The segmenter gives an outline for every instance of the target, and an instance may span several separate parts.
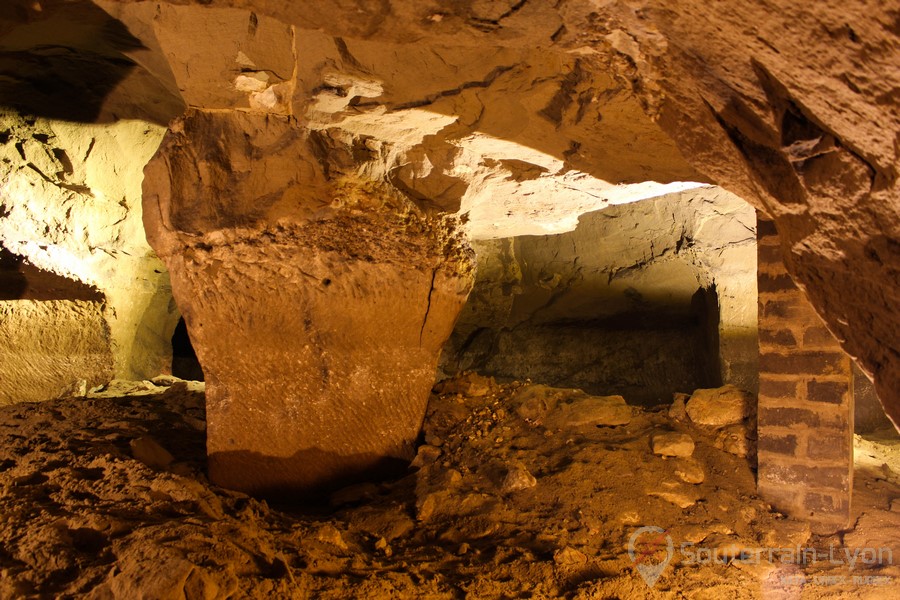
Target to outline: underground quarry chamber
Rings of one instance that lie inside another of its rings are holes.
[[[474,2],[435,7],[400,0],[387,5],[267,1],[12,0],[0,23],[0,598],[885,598],[900,589],[893,554],[900,538],[898,280],[897,88],[896,15],[888,9],[824,2],[804,7],[747,2],[714,9],[700,3]]]

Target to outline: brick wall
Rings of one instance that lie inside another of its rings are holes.
[[[853,403],[851,362],[786,271],[782,259],[779,238],[772,222],[759,214],[758,227],[759,350],[758,485],[760,494],[779,511],[812,521],[814,531],[827,534],[849,525],[853,467]]]

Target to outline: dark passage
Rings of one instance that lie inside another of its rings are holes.
[[[202,369],[191,342],[184,319],[179,320],[172,338],[173,357],[172,360],[172,374],[177,377],[187,380],[204,381],[204,375]]]

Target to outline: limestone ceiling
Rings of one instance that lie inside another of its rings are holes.
[[[486,47],[477,36],[448,32],[440,43],[401,43],[397,35],[370,40],[338,37],[320,30],[292,27],[259,11],[149,3],[98,3],[117,19],[85,2],[74,3],[43,3],[25,25],[9,26],[4,48],[40,56],[54,37],[53,47],[71,47],[105,65],[106,79],[120,78],[104,98],[92,98],[100,120],[135,116],[135,106],[149,104],[145,119],[164,122],[182,112],[184,105],[208,109],[238,109],[295,116],[326,149],[322,160],[341,172],[360,172],[377,179],[386,179],[426,207],[465,215],[472,236],[482,238],[572,230],[583,212],[699,185],[679,183],[701,179],[665,134],[645,114],[627,86],[599,68],[592,53],[551,48],[552,40],[538,46],[500,40]],[[60,26],[74,17],[100,36],[85,36]],[[98,68],[96,63],[80,74],[88,80]],[[433,26],[443,23],[439,12],[428,16]],[[138,66],[124,69],[126,56]],[[294,15],[291,22],[305,22]]]

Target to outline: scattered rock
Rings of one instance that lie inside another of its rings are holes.
[[[554,553],[554,562],[558,565],[566,567],[580,566],[586,564],[588,560],[587,556],[582,552],[569,546],[567,546]]]
[[[149,380],[150,382],[157,386],[164,387],[169,387],[175,384],[184,381],[179,378],[172,375],[159,375]]]
[[[671,503],[683,509],[691,507],[695,504],[697,499],[685,494],[677,492],[661,491],[649,493],[650,496],[658,497]]]
[[[493,586],[471,591],[479,597],[520,595],[549,581],[610,581],[602,574],[628,572],[632,586],[598,588],[591,582],[591,595],[628,598],[643,595],[647,585],[634,575],[624,541],[644,524],[664,527],[676,545],[688,541],[727,556],[739,556],[759,547],[792,548],[808,542],[810,526],[777,516],[758,496],[750,464],[706,443],[696,445],[693,456],[648,460],[648,449],[681,435],[681,429],[664,411],[633,410],[629,427],[549,430],[517,418],[512,400],[520,386],[502,386],[495,397],[434,397],[424,427],[429,439],[443,439],[438,460],[436,445],[420,446],[420,455],[431,462],[400,480],[356,485],[335,493],[339,506],[312,514],[268,509],[267,503],[211,485],[201,474],[206,461],[202,434],[180,424],[185,413],[202,418],[202,409],[189,407],[181,392],[110,400],[65,400],[48,404],[8,407],[0,413],[0,440],[9,451],[0,462],[1,509],[12,522],[0,529],[4,544],[37,566],[13,566],[0,580],[0,597],[55,595],[50,587],[8,595],[4,580],[35,582],[38,576],[56,582],[60,557],[111,587],[127,576],[137,591],[146,587],[147,565],[165,565],[174,555],[183,567],[153,597],[178,596],[188,577],[198,585],[190,597],[222,597],[234,593],[251,598],[267,598],[292,589],[291,571],[311,597],[373,597],[390,569],[390,589],[376,597],[421,598],[424,578],[444,574],[454,586],[480,579]],[[856,499],[866,516],[860,520],[852,546],[891,547],[900,513],[886,510],[890,499],[900,497],[900,490],[881,478],[877,510]],[[189,470],[177,477],[175,461],[163,472],[107,455],[108,450],[142,436],[171,447]],[[742,589],[751,573],[718,563],[679,572],[679,585],[687,598],[702,594],[711,577],[719,577],[723,594]],[[575,390],[556,390],[552,415],[589,397]],[[79,573],[64,588],[73,591],[83,584]],[[189,573],[191,568],[210,577],[209,586]],[[545,587],[538,595],[557,598],[562,593]],[[710,442],[720,433],[739,429],[734,426],[712,430]],[[467,418],[446,418],[461,405]],[[695,441],[708,434],[686,428]],[[860,480],[883,476],[878,468]],[[97,549],[94,561],[80,549]],[[40,513],[15,507],[40,505]],[[115,552],[115,565],[109,564],[107,548]],[[477,436],[487,422],[491,435]],[[88,490],[100,500],[82,500]]]
[[[696,460],[689,458],[680,459],[675,463],[674,472],[677,477],[684,482],[695,485],[703,483],[705,479],[705,473],[702,467]]]
[[[95,392],[91,392],[87,397],[96,398],[115,398],[123,396],[155,395],[166,391],[166,388],[155,385],[149,381],[134,381],[113,379],[101,389]]]
[[[667,482],[663,481],[660,486],[661,489],[656,489],[649,492],[648,495],[660,498],[669,502],[683,509],[693,506],[700,497],[695,491],[686,489],[676,482]]]
[[[810,523],[791,519],[784,519],[776,522],[771,530],[765,532],[761,540],[765,547],[780,548],[793,548],[805,545],[811,536],[811,528]]]
[[[525,385],[513,396],[511,404],[515,407],[515,411],[518,416],[529,421],[540,421],[546,417],[549,412],[556,408],[560,401],[577,390],[554,388],[543,385]]]
[[[504,479],[501,485],[501,490],[506,493],[513,492],[534,487],[537,483],[536,479],[528,470],[521,466],[515,466],[510,469]]]
[[[704,540],[703,546],[712,550],[712,554],[724,561],[729,562],[736,558],[745,557],[754,557],[758,552],[759,548],[748,548],[748,544],[735,535],[713,535]],[[758,546],[754,543],[753,546]]]
[[[380,510],[373,508],[372,503],[350,509],[347,514],[353,515],[347,525],[351,531],[362,532],[373,538],[383,538],[389,543],[398,538],[406,535],[416,527],[415,522],[407,513],[405,507],[395,506],[386,507]]]
[[[447,489],[451,489],[459,486],[462,481],[462,475],[458,470],[450,468],[444,471],[438,479],[440,485]]]
[[[129,444],[134,458],[151,468],[158,469],[163,469],[167,467],[175,460],[171,453],[170,453],[151,437],[145,436],[131,440]]]
[[[592,396],[579,389],[557,388],[541,385],[528,385],[519,390],[513,398],[512,404],[517,415],[528,421],[542,423],[551,428],[562,428],[586,426],[615,426],[627,424],[631,421],[631,410],[622,396]]]
[[[375,545],[376,550],[381,551],[387,558],[393,555],[393,551],[386,539],[382,537],[383,538],[379,538]]]
[[[684,540],[692,543],[697,544],[716,534],[725,535],[730,535],[734,533],[733,529],[722,523],[710,523],[708,524],[692,526],[683,531],[682,536]]]
[[[748,439],[748,429],[743,424],[737,424],[725,428],[719,431],[714,442],[715,447],[740,457],[746,457],[751,454],[752,447],[751,440]]]
[[[690,396],[691,395],[680,393],[675,393],[673,396],[673,402],[668,411],[668,416],[672,419],[678,421],[683,420],[687,417],[686,408],[686,403]]]
[[[758,516],[758,512],[756,508],[752,506],[745,506],[740,509],[741,522],[745,523],[749,523],[755,520]]]
[[[437,461],[441,454],[441,449],[429,444],[425,444],[420,446],[415,457],[410,466],[414,468],[421,468]]]
[[[695,424],[717,427],[738,423],[750,415],[752,398],[750,394],[732,385],[727,385],[720,388],[706,389],[699,389],[695,391],[686,405],[686,413]]]
[[[692,455],[695,447],[694,442],[690,435],[684,433],[674,432],[666,432],[653,435],[651,444],[653,453],[657,455],[668,457],[688,457]]]
[[[416,506],[416,519],[420,522],[427,522],[434,516],[441,502],[446,495],[446,492],[435,492],[427,495],[418,502]]]
[[[584,394],[569,403],[560,403],[547,420],[547,425],[558,428],[588,426],[616,426],[628,424],[631,420],[631,409],[625,402],[624,398],[618,395],[608,396],[591,396]]]
[[[82,398],[87,396],[88,390],[87,381],[84,379],[78,379],[65,388],[58,396],[60,398]]]
[[[324,524],[316,533],[315,539],[324,543],[329,544],[346,551],[348,547],[341,533],[337,528],[330,524]]]
[[[488,395],[492,389],[496,387],[496,383],[492,377],[486,377],[470,371],[442,382],[435,386],[435,391],[440,394],[461,394],[471,397],[482,397]]]
[[[438,436],[437,436],[432,433],[428,433],[425,437],[425,443],[432,446],[439,447],[443,444],[443,440]]]
[[[631,525],[638,524],[641,520],[641,515],[636,511],[625,511],[619,515],[619,520],[622,524]]]

